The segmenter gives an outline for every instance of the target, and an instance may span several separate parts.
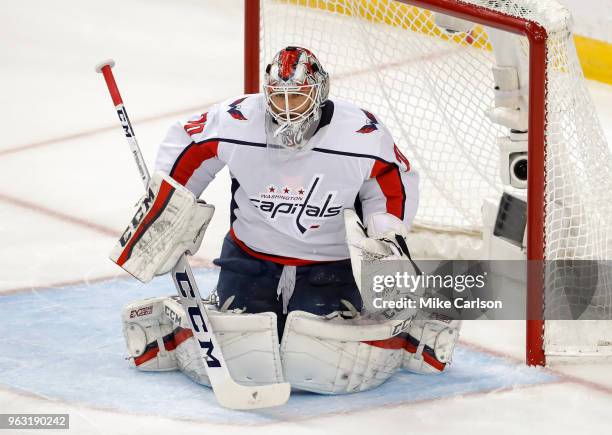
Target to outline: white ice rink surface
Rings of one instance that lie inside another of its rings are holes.
[[[173,120],[204,109],[213,102],[242,92],[242,0],[121,1],[87,2],[73,0],[39,1],[27,0],[2,4],[0,16],[0,113],[3,121],[0,148],[0,294],[0,312],[12,315],[0,318],[0,383],[0,413],[71,413],[71,434],[254,433],[434,433],[485,434],[612,433],[612,365],[577,365],[544,370],[520,367],[524,352],[524,322],[466,322],[462,334],[462,353],[478,356],[480,364],[490,355],[497,365],[535,380],[512,384],[513,376],[483,388],[476,371],[473,386],[462,384],[463,389],[431,397],[406,385],[405,397],[389,405],[375,395],[359,409],[337,406],[338,412],[310,412],[297,406],[261,422],[244,413],[232,413],[209,419],[180,417],[174,410],[181,408],[181,391],[168,391],[177,400],[167,406],[173,412],[137,410],[122,405],[135,399],[161,403],[164,395],[144,397],[139,388],[108,401],[78,401],[11,381],[11,372],[23,379],[45,376],[62,378],[61,370],[48,370],[43,348],[24,351],[22,359],[13,351],[20,336],[47,337],[45,322],[35,322],[38,311],[29,312],[28,303],[31,299],[52,323],[74,316],[54,294],[78,297],[91,288],[103,303],[116,287],[105,286],[107,282],[129,283],[106,257],[131,214],[142,187],[101,77],[93,71],[95,63],[112,56],[117,62],[115,73],[146,160],[152,165],[157,144]],[[195,265],[204,266],[217,255],[229,221],[229,176],[224,170],[202,196],[218,207]],[[612,87],[593,82],[589,86],[608,139],[612,143]],[[97,349],[85,339],[60,341],[50,336],[45,345],[67,360],[82,347]],[[96,337],[105,337],[97,321],[89,325],[86,315],[78,327]],[[106,322],[114,335],[120,335],[119,304]],[[113,398],[113,382],[90,393]],[[95,369],[85,373],[75,372],[73,383],[96,376]],[[200,405],[210,413],[218,406],[206,396]],[[104,339],[91,359],[104,358]],[[64,361],[49,359],[48,364],[64,365]],[[484,365],[482,375],[491,375]],[[169,281],[167,294],[174,293]],[[52,290],[72,284],[68,289]]]

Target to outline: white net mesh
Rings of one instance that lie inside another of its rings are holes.
[[[490,121],[484,112],[495,106],[494,81],[491,68],[496,60],[485,28],[477,24],[467,33],[449,34],[436,26],[431,12],[391,0],[262,0],[261,67],[275,52],[288,45],[299,45],[312,49],[331,76],[331,97],[341,97],[373,112],[391,129],[397,142],[421,175],[421,202],[415,222],[416,227],[446,231],[445,244],[449,233],[480,234],[483,224],[481,209],[484,198],[499,198],[504,188],[500,176],[500,153],[496,138],[508,135],[508,129]],[[465,0],[470,4],[540,23],[548,31],[547,56],[547,95],[545,221],[545,259],[612,259],[612,161],[584,81],[569,27],[572,19],[564,8],[553,0]],[[612,309],[612,280],[600,271],[600,285],[590,304],[610,319]],[[529,47],[526,38],[514,36],[519,45],[519,63],[527,68]],[[555,348],[557,339],[551,334],[548,339],[550,349]],[[548,294],[555,294],[554,283],[547,282]]]
[[[323,4],[329,11],[278,2],[266,3],[263,17],[269,25],[264,26],[263,59],[269,59],[272,53],[289,43],[308,47],[314,52],[331,75],[331,97],[342,97],[374,112],[394,133],[398,146],[409,151],[411,163],[419,169],[422,179],[421,203],[417,223],[421,225],[478,231],[481,226],[480,210],[482,198],[502,190],[498,174],[498,153],[495,149],[496,137],[502,133],[482,113],[493,104],[493,80],[490,68],[492,53],[486,50],[463,47],[429,36],[433,28],[428,16],[422,13],[403,16],[405,6],[391,8],[394,2],[378,2],[372,12],[364,10],[365,2],[328,1]],[[385,21],[375,22],[370,18],[380,16]],[[473,80],[481,85],[478,90],[473,88]],[[456,109],[459,107],[469,108],[470,112]],[[437,162],[433,168],[427,162]],[[479,38],[487,37],[481,33]]]

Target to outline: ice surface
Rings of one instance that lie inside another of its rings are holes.
[[[147,373],[137,371],[126,356],[119,315],[123,306],[134,299],[173,294],[172,283],[168,277],[160,277],[145,286],[129,278],[111,280],[87,286],[78,285],[55,289],[42,289],[5,296],[0,299],[0,316],[3,320],[0,329],[4,351],[0,360],[0,382],[14,388],[70,402],[77,402],[95,407],[133,413],[227,423],[239,418],[246,424],[274,421],[289,421],[422,401],[558,381],[559,377],[541,370],[526,367],[520,363],[463,347],[458,349],[451,369],[439,376],[421,376],[401,371],[380,387],[368,392],[343,396],[322,396],[306,393],[293,394],[288,404],[282,407],[254,412],[236,412],[221,408],[215,401],[211,390],[193,382],[179,372]],[[216,282],[217,269],[200,269],[195,275],[203,294],[207,294]]]
[[[175,293],[168,279],[160,278],[147,287],[127,278],[104,279],[121,274],[107,258],[116,236],[122,232],[142,189],[102,79],[92,68],[101,60],[113,56],[117,62],[115,73],[145,157],[152,164],[156,146],[173,120],[205,109],[211,103],[242,92],[242,0],[182,0],[178,1],[110,0],[99,2],[25,0],[3,4],[0,16],[0,114],[3,120],[0,147],[0,294],[0,358],[0,412],[70,412],[73,434],[238,433],[242,434],[399,433],[556,433],[609,432],[609,414],[612,404],[612,372],[609,365],[588,365],[557,369],[557,373],[522,366],[519,361],[524,357],[524,322],[466,322],[461,339],[482,347],[460,346],[450,372],[436,378],[399,374],[377,391],[335,398],[303,394],[293,396],[286,407],[252,413],[233,413],[220,409],[212,400],[210,391],[192,383],[178,373],[145,374],[134,369],[125,361],[119,311],[124,302],[140,297]],[[229,222],[229,176],[224,170],[203,196],[218,207],[197,262],[216,257]],[[608,142],[612,143],[612,87],[589,83]],[[215,271],[197,269],[199,286],[210,289],[214,283]]]

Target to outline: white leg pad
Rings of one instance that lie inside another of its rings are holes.
[[[139,370],[148,371],[163,371],[174,370],[178,368],[174,350],[173,324],[164,314],[164,302],[168,297],[156,297],[133,302],[125,306],[122,313],[123,331],[129,356]]]
[[[210,386],[205,366],[200,356],[200,350],[194,338],[184,311],[177,297],[160,297],[147,299],[130,303],[123,310],[123,328],[129,355],[138,369],[145,371],[163,371],[179,369],[197,383]],[[259,385],[283,382],[283,372],[281,364],[276,323],[276,313],[244,314],[229,312],[219,312],[215,306],[204,303],[233,380],[245,385]]]
[[[259,385],[284,382],[279,351],[276,321],[276,315],[272,313],[249,314],[230,312],[219,312],[214,305],[204,303],[211,321],[216,336],[223,352],[230,374],[235,381],[244,385]],[[176,297],[164,299],[164,317],[171,321],[174,327],[174,344],[176,348],[174,352],[178,368],[197,383],[210,386],[205,366],[201,358],[199,348],[192,335],[188,320],[182,307]]]
[[[292,388],[325,394],[341,394],[369,390],[382,384],[400,368],[404,351],[396,342],[405,340],[393,337],[390,331],[402,331],[397,327],[401,322],[393,321],[380,324],[366,325],[356,324],[352,321],[337,317],[331,319],[301,311],[293,311],[288,316],[281,344],[281,354],[286,382],[291,382]]]
[[[455,345],[458,340],[461,325],[461,321],[457,320],[438,320],[433,319],[415,319],[411,322],[408,332],[405,336],[407,344],[404,350],[404,354],[402,368],[415,373],[424,374],[434,374],[441,373],[452,360],[452,356]]]

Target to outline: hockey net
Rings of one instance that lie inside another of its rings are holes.
[[[258,92],[265,62],[284,45],[299,45],[312,49],[331,76],[331,97],[344,98],[372,111],[387,125],[421,177],[419,210],[414,225],[412,249],[423,247],[421,254],[429,257],[476,258],[481,249],[483,226],[482,208],[484,198],[499,198],[503,191],[515,191],[500,179],[500,152],[496,138],[508,136],[508,129],[491,121],[484,113],[495,105],[493,69],[495,59],[487,30],[491,26],[508,30],[518,22],[535,33],[517,37],[522,65],[529,69],[534,61],[541,63],[542,75],[533,75],[530,90],[533,101],[529,101],[529,166],[542,164],[540,172],[529,167],[529,225],[533,230],[527,241],[530,259],[560,260],[565,259],[612,260],[612,160],[583,78],[571,32],[571,17],[563,7],[551,0],[429,0],[409,1],[377,0],[247,0],[247,62],[257,60],[258,70],[246,77],[252,92]],[[546,322],[544,339],[540,323],[529,324],[537,339],[528,345],[546,350],[548,355],[609,354],[612,349],[612,328],[609,321],[556,322]],[[601,271],[598,278],[603,283],[588,305],[608,319],[612,308],[612,281]],[[433,10],[474,21],[468,32],[449,33],[435,24]],[[544,277],[547,310],[553,308],[556,283]],[[540,60],[531,41],[544,35],[536,29],[545,30]],[[254,38],[258,38],[258,55],[253,54]],[[530,362],[542,363],[544,358],[536,358]]]

